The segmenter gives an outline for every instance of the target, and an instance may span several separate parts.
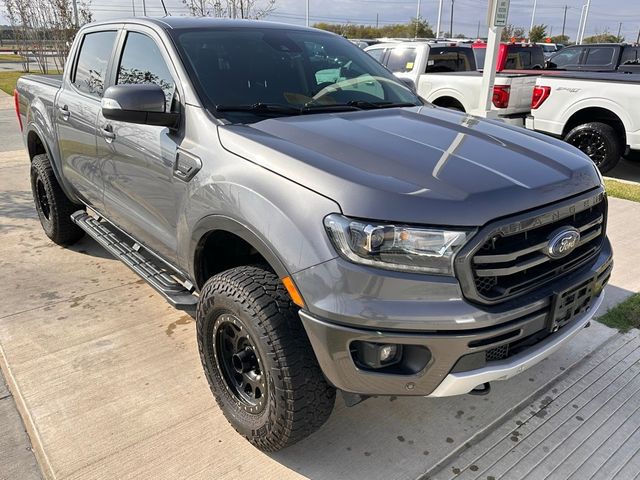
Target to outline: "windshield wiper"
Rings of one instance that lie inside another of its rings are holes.
[[[300,108],[284,105],[258,102],[254,104],[224,105],[216,105],[216,111],[221,112],[241,112],[264,113],[269,113],[291,115],[300,114]]]
[[[392,108],[407,107],[411,107],[422,106],[414,103],[406,102],[379,102],[357,101],[351,101],[346,103],[348,105],[357,107],[363,109],[371,109]]]

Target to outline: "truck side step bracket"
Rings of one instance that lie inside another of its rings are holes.
[[[159,267],[150,260],[144,257],[139,251],[141,247],[137,243],[131,246],[117,233],[109,228],[108,224],[102,222],[81,210],[74,213],[71,217],[73,221],[91,237],[115,257],[120,260],[142,278],[176,308],[188,310],[194,309],[197,302],[197,297],[192,292],[179,282],[165,269]]]

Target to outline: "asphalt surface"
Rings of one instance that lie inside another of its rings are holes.
[[[35,478],[39,473],[23,429],[27,430],[45,478],[119,478],[201,478],[221,480],[251,477],[269,479],[307,478],[328,479],[413,479],[455,471],[472,472],[477,457],[492,462],[482,440],[517,420],[528,411],[539,411],[549,395],[563,416],[574,410],[573,404],[562,404],[557,384],[572,381],[586,362],[604,363],[610,357],[611,345],[623,337],[596,322],[546,361],[510,381],[496,383],[487,397],[465,396],[441,399],[375,397],[349,410],[338,400],[331,419],[319,432],[282,453],[266,455],[254,449],[230,428],[213,400],[201,372],[192,318],[170,307],[152,289],[87,237],[67,250],[52,244],[43,234],[34,211],[28,181],[28,165],[17,130],[13,110],[0,112],[0,164],[0,278],[11,278],[0,301],[0,364],[16,397],[0,397],[15,409],[13,416],[0,417],[2,427],[22,434],[10,446],[0,442],[0,479]],[[636,267],[640,262],[640,252],[636,247],[640,225],[627,219],[640,217],[640,204],[612,199],[609,230],[619,260],[607,292],[606,309],[640,289]],[[599,369],[614,372],[604,380],[611,381],[621,367],[606,364]],[[478,453],[468,461],[457,460],[471,451]],[[624,449],[624,443],[614,436],[614,447]],[[17,476],[7,469],[18,465],[22,469]],[[593,389],[584,394],[585,403],[597,391]],[[9,106],[10,98],[3,98],[0,103]],[[25,424],[14,414],[17,407]],[[499,446],[501,454],[511,450]]]

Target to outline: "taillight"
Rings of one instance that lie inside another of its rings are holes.
[[[19,94],[17,90],[18,89],[14,89],[14,95],[13,93],[14,99],[14,105],[15,109],[18,119],[19,126],[21,131],[23,131],[23,126],[21,117],[20,113],[19,100]]]
[[[493,93],[493,103],[496,108],[503,109],[508,108],[510,97],[510,92],[511,86],[501,86],[495,85]]]
[[[535,86],[533,93],[531,106],[532,110],[538,109],[549,97],[551,93],[551,87],[547,86]]]

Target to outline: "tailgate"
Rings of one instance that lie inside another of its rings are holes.
[[[511,93],[509,105],[509,114],[520,113],[525,113],[530,111],[533,92],[538,77],[534,76],[523,76],[521,77],[515,77],[511,79]],[[497,79],[495,83],[500,83]]]

